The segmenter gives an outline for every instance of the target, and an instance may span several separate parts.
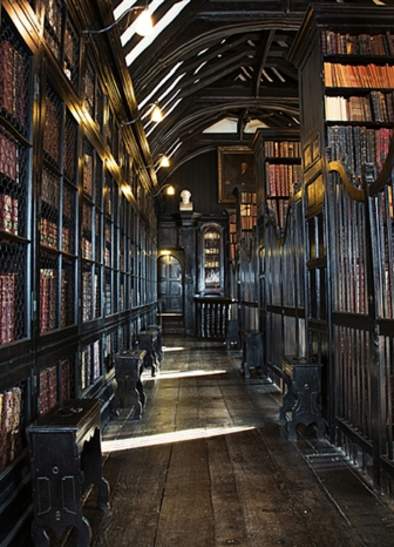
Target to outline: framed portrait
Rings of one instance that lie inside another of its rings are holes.
[[[249,148],[245,146],[218,147],[218,199],[219,203],[230,205],[235,203],[235,199],[233,192],[236,187],[243,191],[256,192],[256,187],[254,161],[254,152]]]

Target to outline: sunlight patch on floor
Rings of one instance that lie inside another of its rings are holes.
[[[163,346],[163,348],[162,348],[164,353],[171,352],[178,352],[186,350],[186,348],[182,346]]]
[[[228,372],[224,369],[212,370],[208,370],[198,369],[200,370],[176,371],[161,371],[159,375],[155,377],[144,377],[144,381],[156,381],[174,379],[188,378],[209,376],[220,375],[226,374]]]
[[[196,428],[177,431],[166,433],[149,435],[138,437],[132,437],[124,439],[105,441],[102,442],[102,449],[103,453],[107,453],[161,445],[209,438],[218,436],[227,435],[253,430],[255,426],[220,426],[222,427],[204,428]]]

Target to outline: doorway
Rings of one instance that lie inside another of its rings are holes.
[[[183,277],[183,267],[181,261],[173,255],[165,255],[159,257],[158,262],[159,297],[160,307],[160,312],[162,323],[164,333],[170,334],[183,334],[184,330],[183,312],[184,304]]]

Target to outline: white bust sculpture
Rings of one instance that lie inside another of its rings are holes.
[[[191,193],[189,190],[185,189],[180,194],[181,201],[179,205],[180,212],[181,211],[189,211],[193,210],[193,204],[191,201]]]

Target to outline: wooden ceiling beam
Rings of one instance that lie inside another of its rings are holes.
[[[212,113],[224,112],[236,108],[240,109],[245,108],[252,108],[258,110],[263,114],[265,111],[272,112],[284,112],[292,116],[299,117],[299,111],[297,106],[280,101],[281,99],[274,98],[270,100],[266,99],[261,99],[249,98],[236,103],[232,102],[212,105],[202,107],[192,110],[193,101],[188,101],[188,103],[183,105],[182,113],[180,112],[171,120],[171,124],[166,124],[169,129],[163,127],[153,140],[153,148],[157,142],[165,144],[174,140],[182,132],[183,128],[197,119]]]
[[[211,64],[204,70],[182,82],[182,86],[185,92],[181,96],[188,96],[190,92],[194,93],[203,87],[205,87],[214,81],[216,81],[226,74],[230,73],[239,68],[239,65],[243,58],[247,58],[251,55],[255,56],[255,52],[247,48],[237,54],[220,60],[215,63]],[[196,80],[201,82],[195,85]],[[189,89],[186,89],[187,85]]]
[[[268,19],[246,23],[238,23],[221,27],[217,27],[205,33],[199,34],[179,45],[175,45],[174,49],[169,53],[163,57],[157,59],[147,71],[143,64],[141,70],[137,71],[135,77],[145,82],[159,78],[163,70],[170,69],[178,62],[200,51],[214,43],[220,42],[222,39],[253,32],[260,32],[266,30],[276,29],[289,30],[297,30],[299,26],[299,22],[286,18],[280,21],[273,19]]]
[[[250,89],[239,86],[227,87],[207,87],[201,92],[195,94],[194,99],[195,101],[203,103],[219,103],[232,100],[237,101],[251,97]],[[286,100],[297,100],[298,96],[298,88],[296,85],[292,86],[285,84],[282,86],[266,86],[260,87],[258,98],[262,99],[266,97],[271,98],[280,98]]]
[[[256,72],[255,79],[254,93],[257,98],[260,94],[261,80],[262,73],[265,67],[266,63],[272,44],[275,34],[275,30],[271,29],[263,34],[263,38],[260,47],[260,62]]]
[[[185,72],[189,74],[194,72],[201,64],[204,60],[208,63],[214,59],[219,55],[223,55],[234,50],[239,51],[239,47],[243,45],[246,40],[245,36],[242,37],[231,43],[215,48],[212,52],[212,47],[206,54],[196,57],[195,55],[188,61],[184,62],[174,74],[166,83],[167,89],[173,83],[180,74]],[[148,95],[154,88],[156,84],[156,81],[151,81],[145,86],[141,86],[137,88],[137,95],[142,98],[144,96]],[[250,46],[246,46],[250,49],[248,51],[252,53],[254,49]],[[163,92],[162,88],[159,92]]]

